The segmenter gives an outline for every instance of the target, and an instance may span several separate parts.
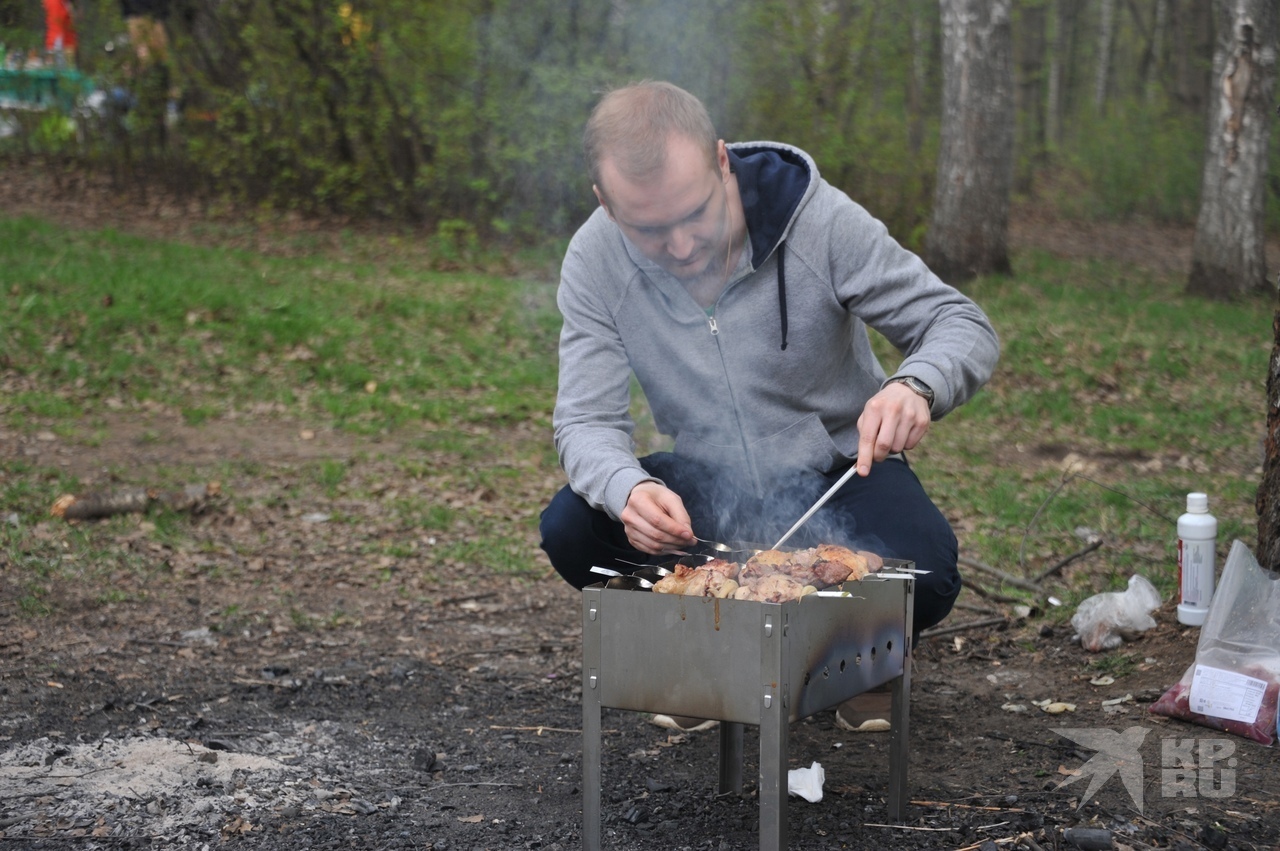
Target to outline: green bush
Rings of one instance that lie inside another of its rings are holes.
[[[1105,117],[1096,116],[1091,109],[1073,123],[1075,131],[1063,160],[1069,171],[1080,179],[1072,192],[1057,199],[1066,213],[1084,218],[1122,219],[1138,216],[1173,222],[1194,222],[1200,186],[1204,145],[1203,120],[1169,108],[1163,104],[1148,104],[1136,99],[1113,104]]]

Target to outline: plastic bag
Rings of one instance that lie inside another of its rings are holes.
[[[796,795],[812,803],[820,802],[823,797],[823,786],[825,779],[825,772],[823,768],[818,762],[814,761],[809,768],[800,768],[788,770],[788,788],[789,794]]]
[[[1234,542],[1200,634],[1195,660],[1180,680],[1149,708],[1151,712],[1196,723],[1210,728],[1244,736],[1267,746],[1274,742],[1277,732],[1277,707],[1280,702],[1280,575],[1261,568],[1249,548],[1238,540]]]
[[[1135,575],[1130,578],[1127,590],[1120,592],[1105,592],[1086,599],[1079,606],[1070,621],[1084,648],[1092,652],[1114,649],[1120,646],[1125,638],[1152,628],[1157,624],[1150,613],[1160,606],[1161,598],[1154,586],[1143,576]]]

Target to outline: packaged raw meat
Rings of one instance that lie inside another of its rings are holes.
[[[1280,575],[1261,568],[1249,548],[1238,540],[1234,542],[1201,632],[1195,659],[1179,682],[1170,687],[1150,709],[1152,713],[1178,718],[1271,745],[1277,737],[1277,711],[1280,704]]]

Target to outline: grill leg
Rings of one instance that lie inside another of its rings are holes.
[[[723,794],[728,793],[741,794],[743,790],[743,754],[744,727],[743,723],[722,722],[720,726],[720,745],[719,792]]]
[[[904,658],[902,675],[891,681],[891,725],[889,750],[890,768],[888,799],[888,811],[891,819],[898,822],[905,821],[908,795],[909,727],[909,705],[911,681],[911,654],[909,645]]]
[[[583,851],[601,851],[601,709],[598,699],[584,695],[583,702],[583,841]]]
[[[760,809],[760,851],[782,851],[787,845],[787,817],[788,713],[776,691],[773,698],[762,713],[759,730],[760,746],[760,778],[759,787]]]
[[[601,729],[602,707],[599,686],[601,617],[600,592],[588,589],[584,594],[584,654],[582,696],[583,718],[582,736],[583,744],[582,764],[583,780],[583,820],[582,841],[584,851],[601,851]]]

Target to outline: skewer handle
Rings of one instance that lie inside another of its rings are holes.
[[[831,488],[817,500],[783,536],[775,543],[771,549],[777,550],[834,495],[852,476],[856,470],[856,456],[849,468]]]

